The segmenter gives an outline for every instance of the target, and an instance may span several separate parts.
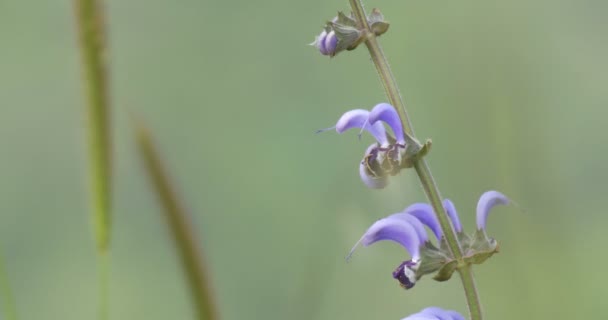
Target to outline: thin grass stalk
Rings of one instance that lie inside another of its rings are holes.
[[[98,318],[102,320],[108,318],[109,314],[108,298],[109,264],[109,251],[111,196],[111,153],[109,125],[110,111],[107,77],[107,68],[105,60],[105,43],[104,18],[100,0],[73,0],[81,54],[87,111],[88,144],[89,158],[90,200],[98,258],[99,302]]]
[[[191,227],[190,216],[171,183],[169,174],[162,162],[159,152],[155,146],[149,130],[142,121],[134,116],[134,126],[138,149],[151,184],[162,206],[165,219],[179,256],[184,273],[187,279],[198,320],[219,320],[219,315],[213,294],[211,289],[209,272],[198,244],[198,240],[195,232]]]

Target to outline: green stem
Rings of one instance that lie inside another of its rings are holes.
[[[75,5],[86,90],[87,105],[88,139],[92,199],[91,203],[94,214],[94,221],[97,245],[100,251],[105,251],[109,248],[110,202],[110,159],[109,108],[106,71],[104,55],[105,47],[105,35],[103,27],[104,21],[99,1],[93,0],[75,0]]]
[[[463,286],[465,290],[465,294],[469,311],[470,313],[471,319],[483,319],[483,310],[479,296],[477,292],[475,280],[472,269],[471,265],[466,265],[458,269]]]
[[[464,263],[463,258],[462,250],[455,231],[442,204],[441,196],[425,158],[419,158],[413,163],[426,195],[435,212],[452,255],[459,263],[459,271],[465,291],[470,313],[473,320],[482,320],[482,311],[478,294],[476,289],[472,271],[470,265]],[[383,85],[386,91],[389,101],[398,111],[405,133],[415,138],[413,128],[400,92],[387,60],[379,43],[376,37],[370,28],[364,8],[360,0],[349,0],[352,9],[360,28],[365,34],[365,42]]]
[[[6,271],[4,267],[4,261],[0,255],[0,290],[2,297],[3,314],[5,319],[10,320],[17,320],[17,315],[15,303],[9,283],[8,276]]]
[[[197,313],[197,319],[204,320],[218,320],[219,316],[212,292],[207,268],[199,247],[196,235],[192,229],[189,214],[180,200],[175,188],[171,185],[168,172],[162,162],[159,154],[155,147],[148,129],[141,120],[133,116],[135,133],[138,147],[151,183],[164,209],[165,218],[174,242],[177,247],[183,270],[187,278],[193,300]]]
[[[111,154],[109,127],[109,105],[106,66],[104,57],[105,51],[105,43],[104,20],[100,0],[74,0],[74,6],[77,25],[82,62],[87,104],[88,139],[89,157],[89,168],[91,196],[91,205],[98,257],[99,293],[99,320],[108,319],[108,287],[109,268],[108,264],[109,247],[111,192],[110,188],[111,182],[110,154]]]

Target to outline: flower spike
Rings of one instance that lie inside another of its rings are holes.
[[[497,205],[507,205],[511,202],[505,195],[497,191],[486,191],[480,198],[477,205],[476,215],[477,225],[477,230],[485,230],[487,218],[490,210]]]
[[[405,145],[405,140],[403,128],[399,116],[397,112],[393,106],[387,103],[380,103],[375,106],[370,112],[369,117],[369,123],[374,124],[378,121],[382,121],[388,124],[388,125],[392,130],[396,138],[397,144]]]

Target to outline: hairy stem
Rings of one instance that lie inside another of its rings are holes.
[[[105,64],[105,42],[104,19],[100,0],[74,0],[74,6],[82,61],[87,107],[87,115],[90,187],[91,191],[91,206],[98,256],[99,296],[98,316],[100,320],[108,319],[108,312],[109,248],[111,192],[111,173],[110,156],[111,152],[109,128],[109,105],[106,62]]]
[[[133,116],[134,126],[138,148],[151,184],[164,210],[167,225],[175,243],[184,272],[186,276],[197,314],[197,320],[218,320],[219,316],[211,288],[208,271],[203,256],[200,252],[196,235],[190,226],[191,224],[188,213],[174,188],[170,182],[169,175],[161,160],[148,129],[141,120]]]
[[[441,196],[425,158],[420,158],[415,161],[414,166],[425,193],[435,212],[451,252],[454,258],[459,261],[459,271],[465,291],[471,317],[474,320],[482,320],[482,312],[478,293],[476,289],[471,266],[463,262],[463,257],[462,250],[454,229],[442,204]],[[365,42],[383,85],[386,91],[389,101],[398,111],[405,133],[415,138],[412,125],[400,92],[382,49],[370,27],[362,4],[360,0],[349,0],[352,9],[360,29],[364,32],[366,37]]]

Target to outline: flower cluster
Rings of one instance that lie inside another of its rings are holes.
[[[323,30],[315,39],[311,44],[317,48],[322,55],[333,57],[343,50],[354,50],[364,39],[364,33],[360,30],[358,25],[352,14],[348,15],[338,11],[338,15],[326,24]],[[389,24],[384,21],[384,17],[378,9],[373,9],[367,18],[371,30],[377,37],[383,34],[389,29]]]
[[[429,307],[420,311],[419,313],[413,314],[401,320],[463,320],[465,319],[462,315],[455,311],[450,310],[446,310],[436,307]]]
[[[370,111],[362,109],[357,109],[351,110],[343,114],[333,128],[340,134],[350,129],[355,128],[367,131],[376,139],[376,143],[371,144],[367,149],[363,158],[359,166],[359,171],[361,179],[368,187],[377,189],[385,187],[388,183],[388,177],[396,175],[403,168],[410,166],[409,159],[406,153],[407,149],[406,138],[397,112],[393,106],[387,103],[379,103]],[[393,133],[394,137],[390,136],[382,123],[386,123]]]
[[[379,220],[372,224],[353,248],[350,253],[349,258],[360,243],[366,247],[384,239],[396,242],[404,247],[411,254],[411,259],[402,262],[395,270],[392,275],[404,289],[411,289],[423,275],[437,272],[455,263],[445,245],[445,239],[432,207],[425,203],[416,203],[409,206],[402,211]],[[480,197],[477,207],[477,230],[475,234],[469,237],[464,233],[454,204],[448,199],[444,200],[443,205],[460,240],[463,247],[465,261],[472,263],[480,263],[497,251],[497,244],[495,240],[487,237],[485,232],[487,217],[493,207],[500,204],[505,205],[509,204],[509,199],[501,193],[496,191],[487,191]],[[431,242],[424,226],[428,227],[433,233],[437,240],[437,246]],[[440,281],[447,280],[451,274],[446,278],[434,278]]]

